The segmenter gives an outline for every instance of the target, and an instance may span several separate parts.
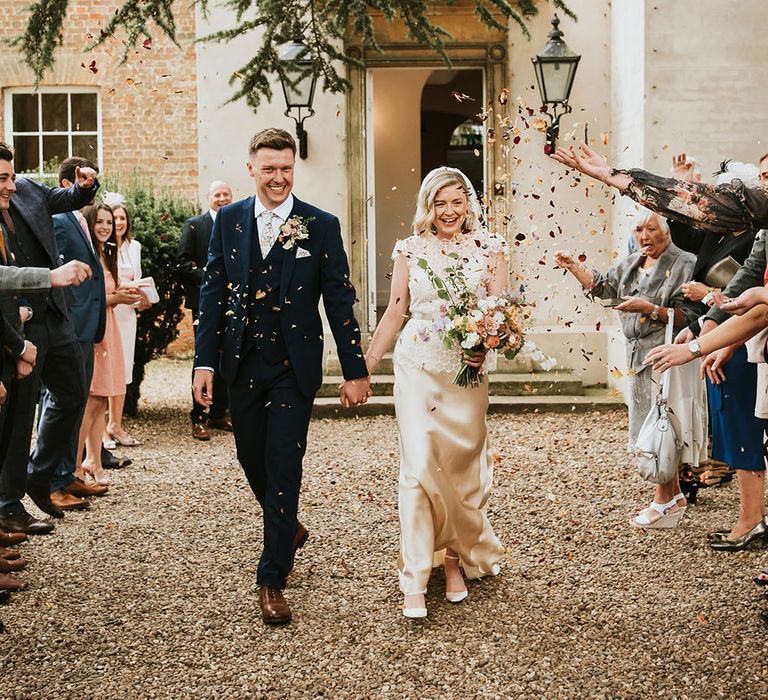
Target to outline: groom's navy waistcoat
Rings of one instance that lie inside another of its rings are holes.
[[[249,286],[249,298],[246,311],[248,324],[243,344],[243,357],[253,347],[257,348],[268,362],[274,364],[287,359],[288,353],[282,333],[280,315],[280,285],[285,251],[278,240],[268,253],[266,260],[262,259],[261,251],[259,245],[252,245],[252,263]]]
[[[220,208],[210,240],[208,260],[200,294],[200,312],[196,340],[195,367],[220,367],[222,376],[230,385],[238,380],[238,370],[246,352],[252,350],[250,321],[257,323],[265,334],[260,340],[279,336],[301,391],[306,396],[314,396],[322,383],[323,323],[318,309],[321,296],[333,335],[345,379],[357,379],[368,375],[360,344],[360,331],[353,312],[355,292],[349,278],[349,269],[337,217],[295,198],[290,217],[300,219],[309,235],[286,250],[277,242],[265,261],[261,260],[256,222],[254,218],[254,197]],[[263,298],[255,299],[259,290],[266,294]],[[264,285],[267,277],[276,284]],[[277,352],[277,340],[272,350]]]

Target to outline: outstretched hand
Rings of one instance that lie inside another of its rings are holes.
[[[71,286],[78,286],[84,281],[92,276],[92,270],[90,265],[79,260],[71,260],[65,264],[52,270],[50,274],[51,284],[52,288]]]
[[[566,147],[561,146],[556,149],[552,156],[557,161],[584,174],[604,182],[611,174],[611,169],[605,158],[582,142],[580,146],[581,153],[578,153],[572,146]]]
[[[671,367],[685,364],[695,358],[694,355],[686,345],[674,344],[669,344],[660,346],[651,350],[646,356],[643,362],[644,365],[652,365],[653,369],[661,372],[665,371]]]
[[[672,156],[672,164],[671,177],[684,181],[690,181],[693,175],[694,171],[695,162],[687,159],[685,152]]]
[[[730,314],[739,316],[743,315],[759,304],[768,304],[768,290],[764,287],[753,287],[745,291],[737,297],[732,299],[727,298],[719,291],[713,292],[713,297],[714,303],[720,307],[725,312]]]

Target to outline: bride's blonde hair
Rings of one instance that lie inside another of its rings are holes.
[[[452,186],[459,186],[467,198],[467,204],[465,220],[462,226],[462,233],[474,232],[481,224],[471,200],[475,195],[468,190],[468,181],[461,171],[453,168],[441,167],[431,171],[423,180],[418,194],[416,211],[413,222],[413,234],[422,235],[433,232],[435,216],[434,209],[434,202],[440,190]]]

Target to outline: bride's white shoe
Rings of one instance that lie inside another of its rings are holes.
[[[406,618],[415,619],[427,618],[427,608],[423,606],[417,607],[408,607],[404,604],[403,610],[403,614]],[[410,594],[414,596],[424,594]],[[404,597],[409,598],[408,594]]]
[[[466,587],[461,591],[445,591],[445,597],[449,602],[454,603],[459,603],[466,599],[468,594]],[[445,559],[449,559],[458,561],[460,557],[449,556],[451,555],[445,555]]]

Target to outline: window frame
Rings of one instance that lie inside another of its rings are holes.
[[[15,136],[38,136],[38,169],[25,174],[41,177],[57,175],[43,171],[43,136],[67,136],[67,152],[72,156],[72,136],[96,136],[97,152],[97,163],[101,166],[102,158],[102,104],[100,88],[95,86],[62,86],[16,87],[3,89],[4,111],[5,140],[13,149]],[[42,102],[42,94],[67,94],[67,126],[72,127],[72,95],[91,94],[96,95],[96,131],[89,130],[79,131],[46,131],[43,127]],[[37,109],[39,130],[14,132],[13,125],[13,96],[18,94],[33,95],[37,96]]]

